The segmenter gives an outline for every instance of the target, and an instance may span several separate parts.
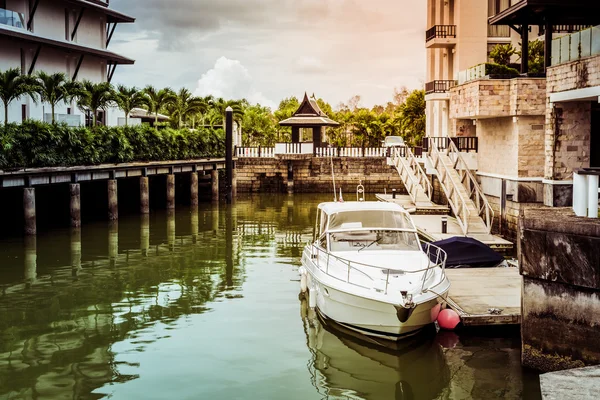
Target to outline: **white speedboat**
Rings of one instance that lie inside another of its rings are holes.
[[[434,308],[446,298],[450,285],[445,273],[446,252],[428,243],[421,244],[410,215],[400,205],[380,202],[332,202],[319,204],[315,229],[315,238],[303,251],[301,272],[301,286],[303,291],[308,291],[309,305],[316,308],[326,318],[331,319],[343,326],[366,335],[392,340],[396,340],[416,332],[434,321],[437,316]]]

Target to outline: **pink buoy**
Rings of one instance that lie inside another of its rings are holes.
[[[454,310],[450,309],[443,309],[439,314],[437,320],[440,328],[447,330],[454,330],[460,322],[460,318],[458,314]]]
[[[438,304],[431,309],[431,321],[436,321],[441,310],[441,304],[438,303]]]

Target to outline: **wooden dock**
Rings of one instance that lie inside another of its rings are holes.
[[[522,280],[518,268],[510,267],[497,267],[495,268],[481,268],[447,269],[446,272],[451,284],[448,301],[448,305],[458,313],[464,326],[509,325],[521,324],[521,294]]]

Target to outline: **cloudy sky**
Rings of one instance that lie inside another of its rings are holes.
[[[391,100],[394,87],[418,88],[422,86],[425,74],[424,26],[426,19],[426,1],[418,0],[111,0],[110,7],[137,18],[136,23],[119,25],[109,49],[136,60],[136,65],[118,67],[112,82],[142,87],[149,83],[156,86],[187,87],[198,95],[211,94],[228,98],[246,98],[250,101],[273,107],[284,97],[301,96],[305,91],[323,98],[334,106],[357,94],[362,97],[362,105],[370,106]]]

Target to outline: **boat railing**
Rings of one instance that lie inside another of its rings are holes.
[[[310,255],[321,272],[335,279],[364,289],[373,290],[381,290],[381,288],[376,286],[376,280],[360,268],[364,267],[373,268],[382,270],[386,272],[385,287],[382,292],[387,295],[388,291],[390,275],[400,275],[424,273],[422,279],[421,293],[434,288],[437,284],[426,289],[425,287],[427,280],[434,269],[439,267],[442,272],[441,280],[438,284],[442,282],[446,275],[445,268],[447,255],[444,250],[430,243],[423,243],[422,248],[428,259],[428,264],[426,268],[415,270],[403,270],[391,269],[369,264],[353,261],[334,255],[330,252],[319,247],[314,244],[310,245]],[[343,265],[346,269],[343,278],[330,272],[330,267],[333,262]],[[356,272],[371,282],[371,286],[366,286],[351,280],[351,271],[356,271]],[[323,264],[323,258],[326,258]]]

